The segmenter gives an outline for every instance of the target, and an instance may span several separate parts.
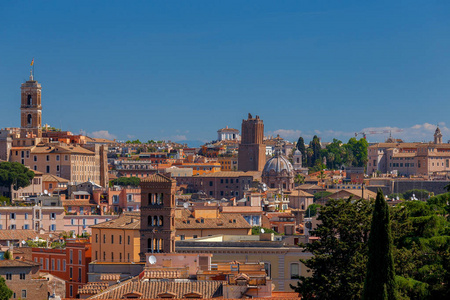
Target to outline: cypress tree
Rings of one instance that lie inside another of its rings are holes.
[[[379,300],[386,299],[390,300],[397,299],[396,291],[394,266],[392,249],[393,245],[390,223],[389,209],[384,197],[383,193],[379,190],[376,198],[371,227],[368,245],[369,247],[366,277],[364,285],[363,300]]]
[[[304,166],[306,162],[306,151],[305,146],[304,139],[300,136],[297,142],[296,147],[301,153],[302,155],[302,162]]]

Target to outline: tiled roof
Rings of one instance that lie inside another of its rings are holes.
[[[144,178],[141,179],[141,182],[163,182],[167,183],[169,182],[173,182],[174,180],[163,175],[158,173],[159,174],[155,174],[148,177]]]
[[[84,199],[77,200],[79,199],[75,200],[70,199],[68,200],[62,200],[63,207],[64,206],[96,206],[96,204],[92,202],[89,201],[91,200],[82,200]]]
[[[109,287],[109,284],[106,282],[89,282],[81,287],[78,291],[79,294],[84,294],[93,295],[97,294],[101,292]]]
[[[343,189],[338,191],[328,196],[325,197],[328,198],[333,198],[333,199],[345,197],[352,195],[356,196],[360,198],[362,197],[362,190],[360,189]],[[369,198],[373,198],[375,199],[377,194],[376,193],[366,189],[364,191],[364,197],[365,199]]]
[[[23,241],[21,240],[35,239],[33,238],[38,237],[44,239],[45,239],[49,238],[49,234],[41,234],[37,233],[33,230],[15,229],[17,230],[0,230],[0,240],[16,240]]]
[[[205,174],[203,174],[195,176],[193,177],[237,177],[248,176],[259,177],[261,176],[261,172],[255,171],[245,171],[247,172],[241,171],[220,171],[222,172],[217,172]]]
[[[42,180],[44,182],[48,181],[55,182],[66,183],[70,182],[68,180],[57,176],[52,174],[45,173],[44,175],[43,173]],[[35,171],[34,171],[35,173],[37,172]]]
[[[115,281],[120,280],[121,275],[119,274],[112,274],[108,273],[110,274],[101,274],[100,279],[102,281]]]
[[[130,280],[123,283],[111,286],[102,292],[89,298],[90,299],[124,299],[124,295],[131,294],[139,294],[141,299],[151,299],[158,298],[162,295],[167,294],[171,294],[177,298],[184,298],[184,296],[190,293],[198,293],[202,295],[202,298],[213,298],[222,296],[223,292],[222,290],[223,282],[219,281],[189,281],[185,282],[161,281],[144,281],[142,282]]]
[[[323,187],[313,184],[305,184],[295,187],[296,190],[302,190],[319,189],[324,189]]]
[[[181,218],[175,218],[175,229],[212,229],[231,228],[240,229],[244,228],[249,230],[251,227],[247,221],[243,218],[241,214],[237,213],[233,213],[219,214],[219,218],[195,218],[189,210],[183,209]]]
[[[31,267],[40,266],[40,264],[32,261],[22,260],[11,260],[3,259],[5,260],[0,260],[0,268],[3,267]]]
[[[140,215],[138,214],[124,214],[119,217],[119,218],[105,222],[103,222],[99,224],[90,226],[92,228],[100,228],[121,229],[140,229]]]
[[[49,144],[41,146],[38,145],[31,149],[31,153],[33,154],[46,153],[66,153],[71,154],[69,153],[87,154],[94,155],[94,152],[91,151],[80,146],[76,146],[56,145],[47,145]]]
[[[315,197],[312,194],[308,193],[303,190],[299,189],[295,190],[294,190],[289,194],[292,196],[309,197]]]

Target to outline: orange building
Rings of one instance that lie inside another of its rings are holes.
[[[66,247],[62,249],[40,248],[32,248],[32,257],[35,262],[40,264],[40,271],[54,275],[66,281],[66,298],[75,298],[78,293],[78,289],[82,286],[87,283],[87,278],[88,266],[91,261],[91,243],[86,239],[66,239]]]

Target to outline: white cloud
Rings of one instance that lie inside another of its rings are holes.
[[[295,140],[295,141],[301,136],[302,132],[301,130],[283,129],[277,129],[279,130],[272,131],[268,131],[266,135],[271,136],[276,136],[278,135],[283,138],[289,140]]]
[[[170,137],[167,139],[173,141],[177,142],[182,141],[188,140],[186,139],[188,138],[184,135],[175,135]]]
[[[101,138],[106,139],[113,140],[117,138],[115,135],[110,133],[106,130],[98,130],[100,131],[95,131],[87,135],[94,138]]]
[[[405,128],[391,127],[371,127],[362,129],[361,132],[366,132],[369,141],[384,141],[391,133],[393,138],[397,138],[401,139],[406,142],[428,142],[433,140],[433,136],[437,126],[436,124],[424,123],[422,124],[416,124],[410,127]],[[439,127],[443,136],[443,141],[450,139],[450,130],[446,125],[445,127],[445,122],[439,122]]]

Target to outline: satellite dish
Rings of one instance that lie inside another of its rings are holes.
[[[44,190],[44,194],[47,195],[48,193],[48,191],[46,190]]]
[[[24,240],[23,239],[21,243],[24,245],[26,244],[26,241]]]
[[[157,260],[155,256],[153,255],[151,255],[148,259],[148,260],[151,265],[155,264]]]
[[[261,233],[265,233],[265,231],[262,227],[261,232]]]
[[[185,202],[183,205],[184,208],[187,209],[188,209],[189,205],[189,203]]]

